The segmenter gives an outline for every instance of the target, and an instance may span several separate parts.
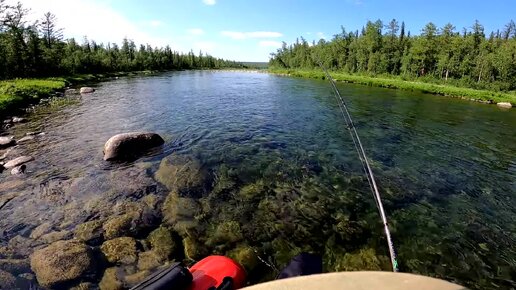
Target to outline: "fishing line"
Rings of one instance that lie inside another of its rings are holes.
[[[332,87],[334,95],[338,102],[341,113],[345,121],[355,148],[358,154],[370,188],[382,221],[387,241],[393,272],[397,272],[399,271],[397,258],[390,232],[386,215],[383,206],[380,194],[371,168],[361,141],[347,106],[342,97],[335,83],[335,81],[319,59],[316,61],[324,72]]]

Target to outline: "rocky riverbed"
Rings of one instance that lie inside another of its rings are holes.
[[[24,132],[31,127],[30,122],[18,131],[16,126],[4,137],[4,148],[1,153],[5,161],[0,190],[1,237],[0,242],[1,287],[24,288],[35,284],[46,288],[103,289],[122,289],[132,287],[150,274],[176,260],[189,264],[211,254],[222,254],[233,258],[242,264],[254,279],[265,279],[271,271],[269,263],[258,257],[273,254],[275,258],[265,258],[271,263],[284,264],[294,254],[302,250],[315,250],[313,241],[307,241],[305,248],[290,248],[291,243],[282,237],[292,231],[313,232],[318,226],[318,222],[303,228],[295,220],[307,214],[321,216],[317,219],[328,219],[331,229],[336,219],[347,224],[346,216],[333,216],[328,213],[317,213],[316,207],[329,205],[329,197],[322,200],[308,191],[316,188],[308,182],[303,187],[293,186],[287,182],[261,181],[243,186],[239,174],[224,166],[215,172],[209,169],[194,155],[173,153],[155,162],[141,162],[132,155],[130,164],[119,161],[110,164],[99,161],[108,173],[93,180],[83,175],[74,175],[38,176],[38,170],[47,164],[40,164],[44,156],[30,156],[31,152],[45,138],[53,138],[53,132]],[[305,166],[286,168],[280,164],[272,165],[270,174],[288,174],[286,170],[296,170],[299,178],[313,176],[323,171],[319,164],[305,160]],[[363,266],[372,269],[380,269],[389,265],[386,257],[377,258],[373,249],[359,254],[374,257],[373,261]],[[112,153],[114,140],[123,145],[115,136],[105,146],[104,155]],[[136,140],[133,134],[121,135],[130,138],[130,143]],[[258,243],[250,243],[249,236],[256,236]],[[18,168],[20,172],[8,172],[12,168]],[[85,190],[94,188],[99,192],[89,192]]]

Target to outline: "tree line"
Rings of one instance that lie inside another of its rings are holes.
[[[185,53],[174,51],[168,46],[161,48],[154,48],[147,44],[138,46],[131,40],[125,38],[120,46],[115,43],[100,44],[85,37],[80,44],[73,38],[64,40],[63,35],[63,29],[58,27],[56,16],[49,12],[44,14],[40,20],[31,23],[27,20],[30,9],[24,7],[19,1],[17,5],[7,5],[4,0],[0,0],[0,79],[6,79],[24,77],[44,77],[91,73],[122,72],[150,70],[164,70],[208,68],[212,69],[229,67],[238,68],[243,67],[242,63],[215,58],[200,51],[197,55],[192,51]]]
[[[394,19],[385,25],[381,20],[370,21],[359,31],[348,32],[344,27],[329,42],[323,39],[310,44],[302,37],[289,46],[284,41],[281,48],[271,55],[269,65],[273,68],[296,69],[313,69],[318,67],[318,61],[331,70],[355,74],[382,75],[398,76],[410,80],[417,79],[422,81],[444,83],[475,88],[507,91],[516,89],[516,25],[512,20],[501,30],[493,32],[486,36],[483,26],[477,21],[469,28],[465,28],[459,33],[451,23],[441,28],[432,23],[426,24],[419,35],[412,35],[405,30],[405,23]]]

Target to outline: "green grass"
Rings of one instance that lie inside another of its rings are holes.
[[[66,80],[58,78],[54,78],[52,79],[20,79],[0,81],[0,114],[8,113],[12,110],[16,110],[22,106],[32,103],[41,98],[49,97],[56,91],[64,89],[66,85]]]
[[[393,78],[385,78],[357,75],[342,73],[331,72],[330,75],[337,81],[380,87],[416,91],[427,93],[453,97],[469,99],[477,101],[483,101],[487,102],[491,101],[495,103],[502,102],[509,102],[516,105],[516,94],[510,93],[482,90],[444,85],[404,80]],[[269,72],[275,74],[282,74],[297,77],[321,79],[325,79],[324,72],[316,70],[298,70],[276,69],[270,69]]]

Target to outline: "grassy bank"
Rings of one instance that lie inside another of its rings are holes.
[[[18,110],[38,101],[40,98],[48,98],[58,91],[62,91],[67,86],[72,84],[74,85],[92,83],[117,77],[139,75],[150,75],[158,72],[156,71],[139,71],[137,72],[123,72],[99,74],[81,74],[70,76],[57,78],[37,79],[17,79],[0,81],[0,119],[6,116],[16,114]]]
[[[4,116],[16,111],[18,109],[31,103],[35,102],[39,99],[49,97],[57,91],[64,89],[67,83],[65,79],[59,78],[55,78],[51,79],[21,79],[0,81],[0,116]]]
[[[357,75],[353,75],[342,73],[330,72],[331,76],[338,81],[365,85],[414,91],[467,99],[478,101],[499,103],[497,102],[509,102],[514,105],[516,102],[516,94],[483,90],[435,84],[420,82],[409,81],[393,78],[383,78]],[[325,75],[322,71],[314,70],[298,70],[276,69],[270,69],[269,72],[275,74],[282,74],[297,77],[321,79],[325,79]]]

